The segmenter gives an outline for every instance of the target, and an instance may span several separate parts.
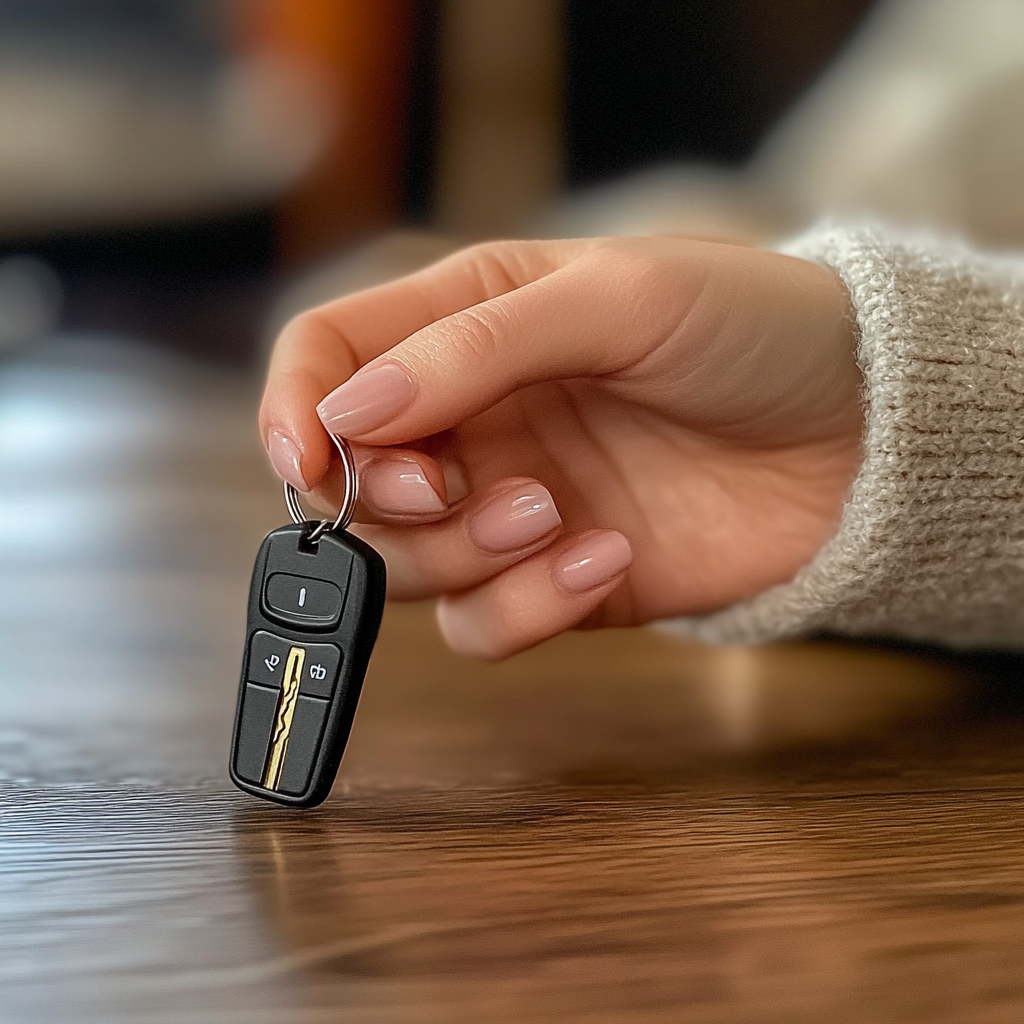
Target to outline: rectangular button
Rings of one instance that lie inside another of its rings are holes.
[[[325,701],[300,695],[296,706],[280,781],[278,788],[283,792],[297,795],[303,792],[308,785],[320,741],[329,704]]]
[[[333,693],[341,659],[341,651],[337,646],[330,644],[312,644],[291,641],[265,631],[257,631],[252,640],[248,671],[248,681],[280,688],[288,654],[292,647],[302,647],[305,652],[299,693],[329,699]]]
[[[248,668],[248,681],[280,688],[288,653],[292,645],[290,641],[265,631],[259,631],[253,637]]]
[[[274,573],[269,576],[265,587],[264,600],[269,614],[283,622],[303,628],[329,629],[338,624],[342,610],[342,593],[336,585],[328,581],[281,573]]]
[[[235,771],[240,777],[252,782],[261,783],[275,719],[279,695],[279,691],[249,684],[245,688],[236,751]]]
[[[306,654],[299,691],[303,695],[329,699],[333,693],[342,656],[339,648],[330,644],[303,644]]]

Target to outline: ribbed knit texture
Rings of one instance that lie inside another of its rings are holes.
[[[1024,646],[1024,261],[980,255],[956,243],[924,238],[893,239],[877,228],[822,227],[787,246],[783,251],[834,268],[850,290],[860,332],[858,357],[865,381],[866,422],[863,465],[853,485],[835,536],[794,579],[713,616],[664,623],[671,631],[712,643],[756,643],[819,632],[903,637],[957,646]]]

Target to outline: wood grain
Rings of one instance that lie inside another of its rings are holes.
[[[0,565],[0,700],[0,1021],[223,1023],[560,1021],[728,1024],[923,1021],[945,1024],[1017,1022],[1024,1007],[1024,897],[1020,794],[1023,772],[1021,659],[833,642],[790,644],[758,651],[694,648],[647,630],[568,636],[499,666],[477,666],[443,650],[426,606],[390,608],[340,780],[330,801],[316,812],[285,812],[232,791],[224,773],[250,563],[261,533],[282,521],[283,508],[252,433],[253,383],[113,344],[50,343],[0,367]]]

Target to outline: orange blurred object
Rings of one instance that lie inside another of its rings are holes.
[[[310,74],[335,108],[334,129],[311,170],[286,194],[279,206],[279,244],[283,264],[295,266],[335,249],[341,241],[396,223],[401,213],[401,183],[415,0],[253,0],[238,7],[238,40],[243,49],[286,61]]]

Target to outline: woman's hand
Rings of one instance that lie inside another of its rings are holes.
[[[790,578],[831,537],[859,461],[862,418],[854,337],[846,290],[832,272],[811,263],[749,248],[669,238],[500,242],[466,249],[418,273],[303,313],[286,327],[275,348],[261,414],[261,431],[277,471],[324,507],[337,506],[339,480],[325,427],[354,441],[363,484],[357,531],[382,552],[389,567],[389,596],[399,600],[438,596],[441,629],[453,649],[486,657],[503,657],[575,626],[626,626],[666,617],[709,613]]]

